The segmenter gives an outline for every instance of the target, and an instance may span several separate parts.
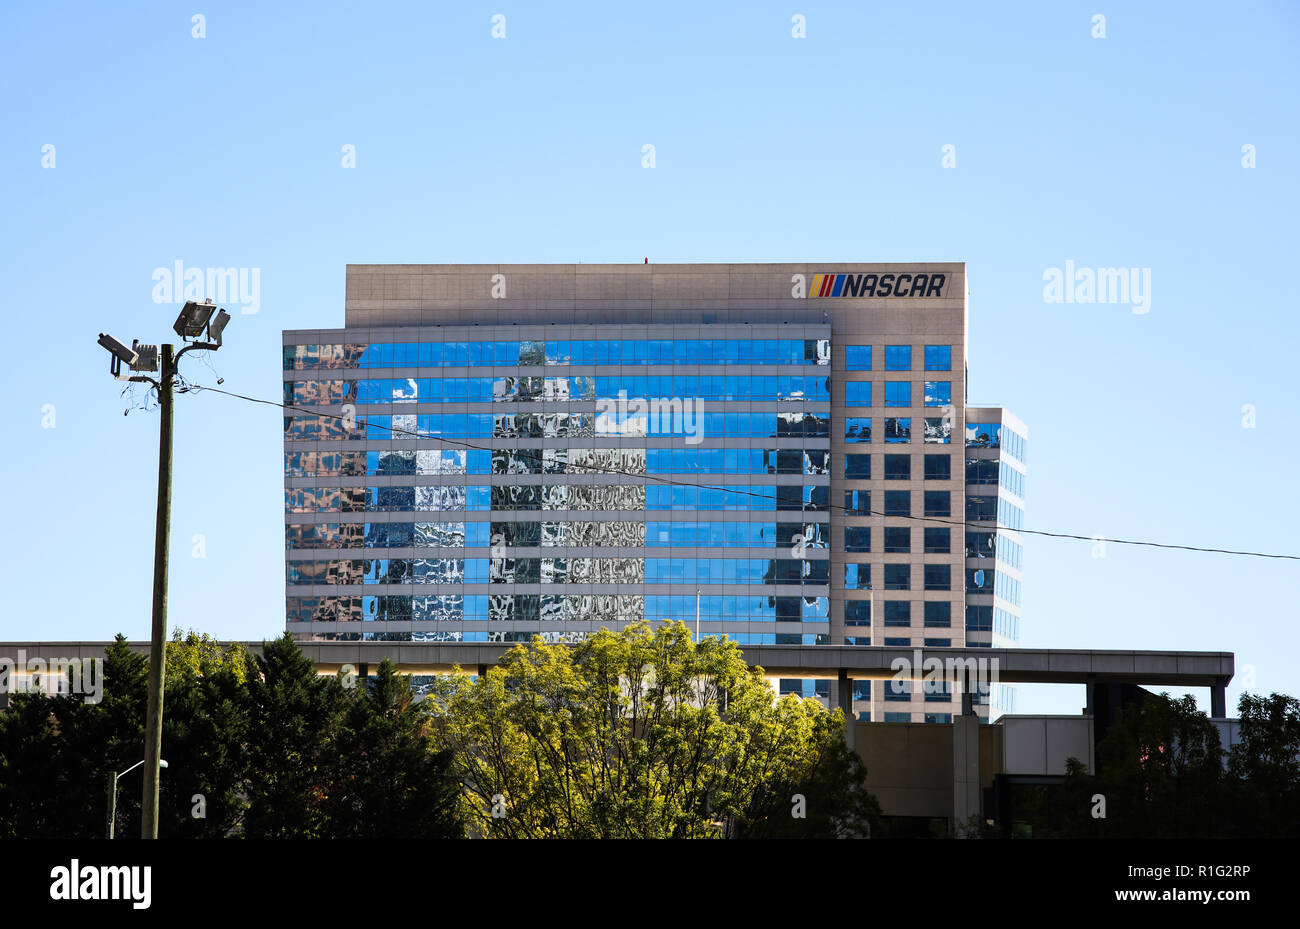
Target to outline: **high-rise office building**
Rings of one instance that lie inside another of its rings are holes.
[[[348,266],[344,328],[284,333],[285,424],[287,628],[301,639],[429,641],[575,641],[601,627],[674,619],[753,644],[982,645],[1013,643],[1018,635],[1024,426],[999,408],[966,408],[966,278],[962,263],[886,264],[456,265]],[[872,720],[943,721],[954,711],[950,692],[895,691],[893,682],[860,682],[853,711]],[[826,698],[824,683],[780,681],[781,690]]]

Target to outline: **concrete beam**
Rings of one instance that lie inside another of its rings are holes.
[[[908,648],[861,646],[742,646],[743,657],[752,666],[761,666],[768,675],[810,678],[888,679],[895,676],[895,661],[902,658],[913,670],[914,680],[925,673],[916,660],[982,660],[997,669],[997,680],[1006,683],[1045,683],[1078,684],[1113,682],[1212,688],[1226,686],[1234,674],[1234,656],[1232,652],[1006,649],[982,648]],[[406,673],[433,673],[457,666],[472,671],[483,665],[494,665],[513,645],[496,643],[324,642],[300,642],[304,654],[324,670],[334,670],[343,665],[377,664],[389,657]],[[82,641],[78,642],[39,641],[0,643],[0,659],[17,660],[20,649],[27,658],[76,658],[101,657],[109,642]],[[246,649],[259,654],[262,642],[244,642]],[[146,653],[148,642],[131,643],[131,648]]]

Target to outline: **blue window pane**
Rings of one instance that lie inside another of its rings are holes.
[[[932,370],[947,371],[951,370],[951,346],[933,345],[926,345],[925,350],[925,370]]]
[[[905,345],[901,346],[886,346],[886,362],[885,369],[889,371],[911,371],[911,345]]]
[[[845,383],[845,402],[847,406],[871,406],[871,381],[850,381]]]
[[[884,439],[886,443],[909,443],[911,431],[911,417],[890,417],[885,419]]]
[[[846,552],[871,552],[870,537],[870,527],[861,527],[845,527],[844,531],[845,545]]]
[[[872,346],[866,346],[848,345],[846,349],[846,370],[853,371],[870,371],[872,363]]]
[[[951,626],[951,603],[947,601],[925,601],[924,606],[924,626],[929,627],[946,628]]]
[[[909,491],[884,491],[884,513],[888,516],[911,516],[910,503],[911,495]]]
[[[849,443],[869,443],[871,439],[871,417],[845,417],[845,440]]]
[[[871,476],[871,456],[867,454],[848,454],[844,455],[845,463],[845,479],[854,480],[868,480]]]
[[[930,407],[947,406],[951,404],[951,381],[926,381],[925,386],[925,405]]]
[[[893,381],[885,383],[885,407],[904,407],[911,406],[911,383],[906,381]]]
[[[911,601],[904,600],[900,601],[884,601],[884,626],[889,627],[905,627],[911,625]]]

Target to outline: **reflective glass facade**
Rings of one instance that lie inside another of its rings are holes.
[[[287,333],[283,354],[286,451],[286,580],[290,629],[307,638],[512,642],[537,634],[561,642],[642,619],[694,618],[698,589],[701,624],[745,642],[811,644],[830,642],[830,328],[798,326],[797,337],[765,338],[730,327],[701,326],[693,338],[672,327],[620,327],[501,335],[452,326],[434,331],[435,342],[400,336],[384,342],[345,330],[336,341],[300,341]]]

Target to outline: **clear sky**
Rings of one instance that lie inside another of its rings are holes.
[[[0,283],[9,353],[0,375],[14,419],[6,449],[3,640],[148,638],[158,413],[126,409],[95,336],[167,342],[176,307],[153,302],[155,268],[257,268],[259,311],[237,314],[211,366],[186,358],[190,379],[278,400],[280,330],[342,326],[345,263],[641,261],[965,260],[970,280],[970,401],[1004,404],[1030,426],[1027,528],[1298,555],[1296,246],[1300,9],[1295,3],[639,3],[195,3],[187,4],[6,4],[0,15]],[[1243,688],[1300,694],[1297,562],[1148,549],[1033,538],[1026,544],[1022,644],[1028,647],[1227,650],[1237,654],[1230,706]],[[170,623],[232,638],[270,638],[284,628],[281,413],[209,393],[177,398]],[[1047,303],[1043,273],[1072,266],[1151,269],[1148,313],[1113,303]],[[1078,713],[1082,688],[1024,688],[1018,711]],[[505,16],[505,38],[492,37],[494,14]]]

